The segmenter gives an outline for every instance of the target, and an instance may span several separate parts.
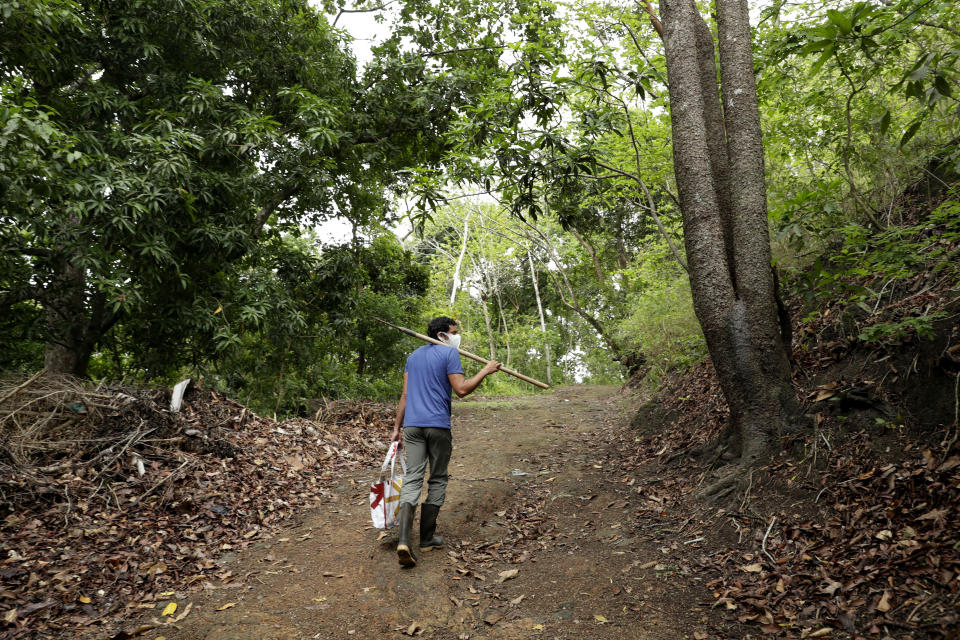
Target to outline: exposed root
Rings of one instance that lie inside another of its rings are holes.
[[[716,478],[714,482],[702,488],[698,493],[704,498],[718,505],[734,502],[739,498],[743,498],[742,502],[746,502],[746,492],[752,477],[752,467],[741,463],[727,465],[716,470],[714,474]]]

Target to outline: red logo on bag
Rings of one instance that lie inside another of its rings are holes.
[[[384,498],[385,486],[383,482],[379,482],[371,486],[371,494],[375,495],[375,500],[370,504],[371,508],[376,508],[383,498]]]

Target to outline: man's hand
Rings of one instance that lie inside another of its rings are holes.
[[[491,360],[481,370],[484,376],[489,375],[499,370],[502,365],[499,361]]]
[[[475,375],[469,379],[465,379],[463,373],[447,374],[452,388],[458,397],[464,397],[475,390],[485,377],[495,372],[501,367],[501,363],[495,360],[491,360]]]
[[[399,426],[395,426],[392,433],[391,438],[391,442],[395,441],[399,441],[399,447],[403,447],[403,441],[401,435],[401,429]]]

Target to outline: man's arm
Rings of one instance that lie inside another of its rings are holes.
[[[461,398],[473,392],[485,377],[497,371],[500,367],[501,363],[492,359],[474,376],[468,379],[461,373],[448,374],[448,379],[455,393]]]
[[[394,429],[391,437],[391,441],[402,441],[400,435],[404,420],[406,400],[407,393],[408,373],[404,371],[402,394],[398,403],[394,425]]]

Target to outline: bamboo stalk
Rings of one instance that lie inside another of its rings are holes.
[[[412,337],[417,338],[426,342],[443,346],[450,346],[443,342],[432,338],[428,336],[400,326],[395,325],[382,319],[374,317],[375,320],[400,331]],[[549,390],[550,386],[544,383],[501,365],[498,370],[541,388]],[[483,364],[488,364],[489,360],[477,355],[461,349],[457,349],[460,354]]]

